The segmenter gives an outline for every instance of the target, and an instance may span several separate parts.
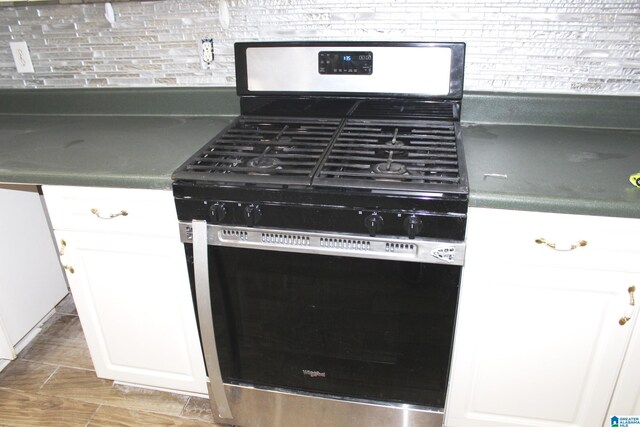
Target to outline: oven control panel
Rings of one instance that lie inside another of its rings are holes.
[[[463,240],[466,220],[466,215],[441,215],[418,210],[405,210],[370,208],[350,208],[316,205],[305,206],[253,201],[211,200],[186,199],[177,201],[182,208],[189,210],[190,215],[180,217],[184,222],[194,219],[205,220],[211,224],[231,226],[258,227],[322,231],[356,234],[373,237],[390,236],[404,237],[409,239],[428,238]]]
[[[370,51],[320,51],[318,54],[318,70],[320,74],[335,74],[358,75],[371,75],[373,71],[373,53]]]

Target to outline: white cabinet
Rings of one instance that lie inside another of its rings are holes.
[[[449,390],[444,425],[452,427],[505,427],[509,426],[566,427],[601,427],[605,421],[612,395],[620,389],[620,373],[628,370],[629,389],[637,394],[640,381],[639,371],[625,357],[638,312],[631,302],[630,285],[640,286],[640,266],[631,260],[638,257],[637,243],[640,238],[640,221],[636,220],[480,209],[469,210],[466,262],[463,274]],[[623,316],[631,318],[623,326],[619,322]]]
[[[0,275],[0,359],[14,359],[16,355],[16,346],[55,306],[68,293],[40,196],[35,186],[13,185],[0,185],[0,258],[1,262]]]
[[[171,191],[96,188],[58,187],[44,187],[44,193],[57,240],[61,248],[61,260],[67,271],[67,277],[98,376],[118,381],[169,389],[200,393],[206,393],[205,373],[188,278],[183,246],[179,238],[173,198]]]
[[[614,416],[627,416],[631,415],[640,416],[640,322],[637,322],[625,359],[608,413],[607,420]]]

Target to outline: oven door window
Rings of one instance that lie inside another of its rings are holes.
[[[440,407],[444,405],[461,268],[452,266],[244,249],[209,246],[210,274],[216,340],[224,382],[280,388],[376,401],[397,402]]]

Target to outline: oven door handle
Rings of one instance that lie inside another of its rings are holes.
[[[209,267],[207,233],[207,222],[200,220],[192,220],[195,288],[199,323],[204,355],[208,373],[208,387],[216,406],[213,410],[218,413],[220,418],[227,420],[233,420],[233,418],[224,388],[216,345],[212,312],[209,276]]]

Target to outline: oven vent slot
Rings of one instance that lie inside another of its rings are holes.
[[[331,238],[320,238],[320,246],[323,247],[351,250],[358,250],[367,251],[371,250],[371,243],[368,241],[351,239]]]
[[[386,243],[385,246],[385,251],[388,252],[413,252],[414,250],[414,245],[412,244],[398,243]]]
[[[246,231],[232,230],[224,229],[220,231],[225,238],[234,238],[238,240],[247,240],[248,234]]]
[[[298,235],[293,235],[270,233],[262,233],[261,236],[262,243],[281,244],[291,245],[298,246],[310,246],[310,238],[306,236]]]

